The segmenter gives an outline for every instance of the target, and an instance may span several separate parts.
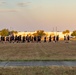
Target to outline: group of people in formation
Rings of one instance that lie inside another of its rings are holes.
[[[70,36],[68,35],[66,36],[64,36],[64,40],[65,40],[67,44],[70,39]]]
[[[21,36],[20,34],[19,36],[16,35],[15,37],[14,35],[11,35],[12,36],[4,37],[4,36],[2,36],[0,37],[0,41],[2,41],[3,42],[4,41],[4,42],[9,42],[12,43],[13,42],[13,43],[16,42],[16,43],[23,42],[23,43],[28,42],[29,43],[29,42],[41,42],[42,40],[41,36],[28,36],[28,35],[27,36]],[[43,42],[47,42],[47,41],[50,42],[53,41],[56,42],[59,41],[59,35],[56,36],[52,36],[51,35],[48,38],[46,36],[43,38]],[[68,36],[64,36],[64,40],[71,40],[69,39],[69,35]],[[48,40],[47,40],[48,39]]]

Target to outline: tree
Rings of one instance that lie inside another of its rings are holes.
[[[41,37],[45,35],[46,35],[44,31],[45,30],[37,30],[37,32],[32,35],[37,36],[41,36]]]
[[[18,32],[13,30],[8,33],[10,34],[17,34]]]
[[[68,30],[66,30],[66,33],[69,34],[71,32]]]
[[[62,32],[65,36],[66,32],[65,31]]]
[[[0,34],[1,36],[1,32],[0,30]]]
[[[9,30],[8,29],[4,29],[2,30],[1,31],[1,36],[8,36],[9,34]]]
[[[66,30],[62,32],[64,35],[67,35],[71,32],[68,30]]]
[[[74,30],[71,35],[71,36],[75,36],[76,38],[76,30]]]

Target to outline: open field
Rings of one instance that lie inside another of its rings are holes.
[[[8,67],[2,68],[1,66],[0,71],[0,75],[76,75],[76,67],[69,67],[59,66],[61,67],[57,66],[51,66],[47,67]]]
[[[50,42],[42,43],[44,42],[40,43],[0,43],[0,60],[76,60],[76,41],[71,41],[68,43],[63,42],[65,41],[60,41],[58,42],[54,43],[56,42],[52,42],[48,43]]]

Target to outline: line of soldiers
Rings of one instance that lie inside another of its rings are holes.
[[[59,35],[51,37],[51,34],[49,37],[49,42],[51,42],[53,40],[55,42],[59,41]],[[46,37],[44,37],[44,42],[47,42]]]
[[[70,36],[68,35],[63,37],[65,38],[64,39],[65,43],[68,43],[70,39]]]
[[[0,41],[4,42],[2,41],[7,42],[11,42],[9,43],[14,42],[12,43],[16,42],[19,43],[20,42],[24,42],[22,43],[27,42],[41,42],[41,36],[30,36],[26,35],[28,36],[24,36],[18,35],[20,36],[15,35],[17,36],[12,35],[11,36],[7,36],[7,37],[2,36],[0,37]]]
[[[20,42],[24,42],[22,43],[27,42],[41,42],[42,41],[41,38],[42,40],[41,36],[30,36],[26,35],[28,36],[24,36],[18,35],[20,36],[15,35],[17,36],[11,35],[6,37],[1,36],[0,39],[0,41],[11,42],[9,43],[14,42],[12,43],[16,42],[19,43]],[[55,36],[52,37],[51,34],[48,38],[48,42],[54,41],[55,42],[59,41],[59,35]],[[68,36],[64,36],[64,40],[70,40],[69,34]],[[44,37],[43,41],[46,42],[47,42],[47,37]]]

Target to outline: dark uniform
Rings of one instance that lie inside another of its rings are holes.
[[[49,38],[49,42],[51,42],[51,38],[52,39],[50,34]]]
[[[44,42],[46,42],[46,37],[44,37]]]
[[[35,35],[34,37],[34,42],[36,42],[36,38],[37,39]]]
[[[69,34],[67,37],[68,42],[70,39]]]
[[[66,40],[66,36],[64,36],[64,40]]]
[[[25,40],[25,36],[22,37],[22,41],[24,44]]]
[[[41,36],[37,36],[37,42],[41,42]]]
[[[56,41],[56,37],[54,36],[53,36],[53,41],[57,42]]]
[[[59,36],[57,34],[56,41],[59,41]]]

